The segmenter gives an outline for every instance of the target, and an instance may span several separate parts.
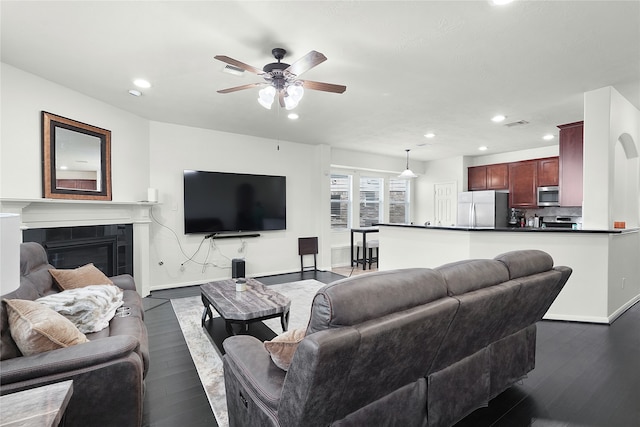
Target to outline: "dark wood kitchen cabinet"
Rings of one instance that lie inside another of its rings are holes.
[[[507,163],[503,163],[501,164],[494,164],[486,166],[487,170],[487,178],[486,178],[488,190],[507,190],[509,187],[509,168]]]
[[[468,191],[487,190],[487,185],[486,166],[478,166],[474,167],[468,167]]]
[[[538,159],[537,172],[537,186],[559,186],[559,157],[552,157],[550,158],[546,158]]]
[[[559,198],[561,206],[573,207],[582,206],[583,196],[583,121],[558,126],[559,130],[559,152],[560,156],[559,179]]]
[[[468,167],[468,191],[487,190],[507,190],[509,187],[509,170],[507,162],[502,164],[493,164],[484,166]]]
[[[528,161],[515,162],[509,164],[509,191],[510,207],[519,208],[537,208],[537,184],[538,160],[526,160]]]

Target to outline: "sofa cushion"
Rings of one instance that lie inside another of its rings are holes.
[[[494,259],[504,264],[507,268],[509,272],[509,279],[515,279],[551,270],[554,264],[552,257],[545,252],[538,250],[519,250],[498,255]]]
[[[474,259],[472,260],[465,260],[451,263],[435,268],[442,276],[447,285],[448,295],[452,296],[459,295],[505,282],[509,280],[509,272],[503,263],[494,260],[480,259]]]
[[[62,292],[37,299],[36,302],[44,305],[52,309],[71,321],[83,334],[96,332],[108,327],[110,321],[114,316],[117,308],[123,304],[123,291],[118,287],[111,285],[91,285],[85,287],[67,290]]]
[[[11,335],[16,343],[22,354],[26,356],[57,349],[68,347],[89,341],[68,319],[49,308],[33,301],[14,299],[7,299],[8,318]]]
[[[438,299],[447,296],[446,285],[441,275],[430,269],[424,268],[406,269],[377,272],[340,280],[327,285],[319,290],[313,300],[307,334],[327,329],[354,325],[392,313],[409,309]]]
[[[97,268],[91,263],[90,263],[75,269],[49,269],[49,271],[61,289],[66,290],[78,288],[91,285],[102,285],[106,284],[113,285],[113,282]]]
[[[300,342],[305,336],[306,328],[298,328],[286,332],[276,337],[270,341],[264,341],[264,347],[269,353],[273,362],[282,370],[287,371],[291,363],[294,354]]]

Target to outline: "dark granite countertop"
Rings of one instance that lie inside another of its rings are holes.
[[[482,232],[522,232],[545,233],[566,233],[611,234],[621,234],[625,233],[638,232],[640,228],[600,230],[594,230],[582,229],[576,230],[565,228],[534,228],[526,227],[522,228],[516,227],[512,228],[508,227],[488,228],[484,227],[476,228],[465,227],[445,226],[430,226],[407,224],[384,224],[379,224],[375,226],[396,227],[421,229],[438,230],[467,231]]]

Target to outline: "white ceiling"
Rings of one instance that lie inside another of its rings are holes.
[[[640,109],[640,1],[519,1],[503,7],[494,6],[486,0],[464,1],[1,1],[1,61],[148,119],[262,137],[405,157],[404,149],[412,149],[411,159],[427,160],[459,155],[479,155],[478,145],[489,146],[488,154],[558,144],[556,125],[583,120],[583,92],[611,85]],[[301,76],[305,79],[347,85],[344,95],[307,90],[296,111],[301,119],[292,122],[283,108],[265,109],[256,102],[258,89],[219,95],[216,90],[262,80],[250,72],[240,77],[220,72],[225,64],[214,59],[214,55],[226,55],[259,68],[272,61],[271,48],[282,47],[290,52],[284,60],[290,64],[313,49],[325,54],[329,59]],[[134,78],[145,78],[153,84],[138,99],[128,94]],[[502,125],[489,121],[498,112],[508,116]],[[503,124],[522,120],[528,125],[508,127]],[[550,143],[541,139],[548,132],[556,135]],[[423,134],[433,132],[437,136],[429,141]]]

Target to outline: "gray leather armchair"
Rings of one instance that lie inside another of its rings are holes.
[[[142,410],[144,387],[144,379],[149,363],[147,331],[143,321],[144,314],[141,298],[135,289],[133,278],[127,274],[110,278],[113,282],[124,290],[124,306],[131,307],[131,315],[127,317],[114,317],[106,329],[87,335],[90,342],[23,357],[10,335],[6,306],[3,301],[0,311],[1,340],[0,345],[0,394],[6,394],[66,380],[73,380],[73,392],[65,414],[65,426],[140,426],[142,422]],[[45,251],[39,244],[30,242],[21,244],[21,283],[17,290],[1,297],[33,300],[59,291],[48,270],[54,267],[48,263]]]

